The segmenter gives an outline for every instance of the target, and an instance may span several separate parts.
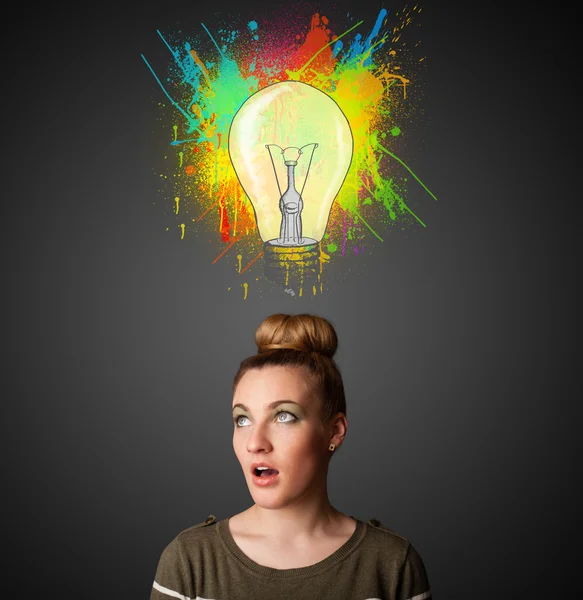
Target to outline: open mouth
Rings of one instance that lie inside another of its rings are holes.
[[[255,469],[253,473],[257,476],[264,477],[275,475],[279,473],[277,470],[271,469]]]

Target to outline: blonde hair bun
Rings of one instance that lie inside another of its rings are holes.
[[[255,337],[258,353],[262,353],[279,349],[291,349],[311,353],[317,353],[332,358],[336,352],[338,345],[338,340],[336,332],[332,324],[326,319],[317,315],[305,314],[291,315],[279,313],[268,317],[261,323],[256,331]]]

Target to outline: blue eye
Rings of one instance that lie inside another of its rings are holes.
[[[288,411],[278,411],[276,414],[276,418],[278,423],[291,423],[298,420],[297,417],[290,412]],[[248,418],[244,415],[240,415],[236,417],[235,417],[234,421],[236,427],[242,427],[244,426],[239,424],[239,419],[243,418],[247,419]],[[292,420],[287,420],[283,421],[279,420],[279,415],[282,414],[286,414],[294,418],[290,419]]]
[[[280,412],[276,413],[276,418],[278,418],[280,414],[285,414],[289,415],[294,418],[291,420],[283,421],[279,421],[278,419],[278,422],[290,423],[298,419],[291,413],[287,411],[278,411]]]

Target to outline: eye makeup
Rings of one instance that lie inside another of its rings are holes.
[[[277,410],[274,416],[278,423],[286,424],[295,422],[300,419],[292,412],[288,410],[282,409]],[[245,414],[237,412],[233,416],[233,420],[236,427],[242,427],[238,422],[239,418],[243,417],[248,418]],[[283,413],[291,416],[293,418],[283,421],[279,420],[278,416]]]

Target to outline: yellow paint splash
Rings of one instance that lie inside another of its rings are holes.
[[[183,222],[181,225],[180,223],[181,233],[181,239],[184,239],[185,228],[185,224]]]
[[[177,195],[175,198],[175,214],[178,214],[179,210],[179,207],[180,199]]]

